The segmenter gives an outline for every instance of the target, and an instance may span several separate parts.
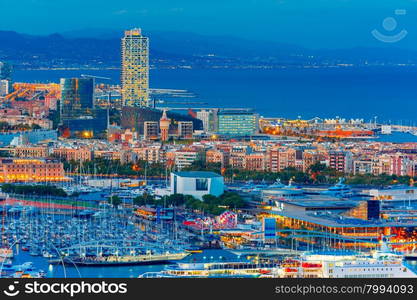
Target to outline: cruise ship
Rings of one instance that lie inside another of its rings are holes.
[[[199,263],[178,263],[167,268],[160,272],[151,272],[145,273],[139,276],[141,278],[153,278],[168,277],[191,278],[256,278],[273,272],[278,266],[276,263],[258,263],[237,261],[235,262],[221,262]]]
[[[291,260],[283,263],[276,273],[271,276],[286,278],[416,278],[417,274],[414,272],[403,263],[403,256],[395,253],[377,251],[371,256],[366,256],[351,252],[328,251],[326,252],[310,252],[305,254],[297,260]]]

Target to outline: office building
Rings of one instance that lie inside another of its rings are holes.
[[[61,117],[63,120],[68,119],[80,118],[78,117],[89,115],[94,107],[94,80],[91,78],[62,78],[60,82],[61,86]]]
[[[225,109],[218,112],[218,133],[223,135],[238,136],[248,136],[256,134],[258,131],[258,124],[259,116],[251,110],[237,109]]]
[[[121,75],[122,91],[122,105],[127,106],[148,107],[149,105],[149,38],[142,36],[140,29],[125,30],[125,34],[122,40],[122,71]]]
[[[103,133],[107,130],[108,124],[108,118],[107,111],[102,109],[94,109],[88,110],[88,114],[79,117],[69,118],[62,119],[62,128],[65,132],[67,129],[70,136],[76,136],[82,138],[93,138],[93,137]]]

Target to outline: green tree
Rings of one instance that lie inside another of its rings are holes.
[[[109,198],[109,203],[113,205],[114,207],[118,207],[122,202],[121,198],[119,196],[115,195],[110,197]]]
[[[316,164],[311,165],[308,169],[310,173],[314,173],[321,172],[325,171],[327,168],[327,166],[326,165],[319,162],[314,163]]]
[[[144,195],[140,195],[134,198],[133,201],[134,204],[139,206],[146,205],[150,205],[155,204],[155,198],[151,195],[147,193],[142,194]]]

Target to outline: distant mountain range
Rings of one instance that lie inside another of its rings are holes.
[[[150,55],[152,64],[159,67],[188,65],[198,67],[226,66],[231,67],[254,66],[284,66],[328,65],[345,64],[365,65],[382,64],[417,64],[417,51],[397,48],[390,46],[378,48],[360,48],[332,50],[313,50],[291,45],[268,41],[253,41],[227,36],[206,36],[190,33],[156,31],[143,33],[150,38]],[[23,34],[11,31],[0,31],[0,60],[10,61],[18,68],[65,67],[120,67],[120,41],[123,31],[99,30],[92,30],[76,31],[44,36],[38,36]]]

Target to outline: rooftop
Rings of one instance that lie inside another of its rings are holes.
[[[309,208],[337,208],[341,209],[350,208],[356,207],[358,203],[357,201],[353,201],[339,200],[341,201],[333,200],[307,200],[309,201],[302,200],[298,200],[300,201],[295,200],[290,202],[284,202],[286,203],[297,206]]]
[[[223,109],[218,112],[218,115],[222,115],[239,114],[247,114],[251,115],[255,113],[253,109]]]
[[[328,227],[348,228],[361,227],[381,227],[379,228],[388,227],[417,227],[417,222],[414,220],[405,220],[405,219],[396,221],[382,220],[365,220],[342,216],[338,214],[327,211],[314,214],[309,212],[301,211],[273,211],[269,211],[271,214],[278,215],[283,217],[292,218]]]

